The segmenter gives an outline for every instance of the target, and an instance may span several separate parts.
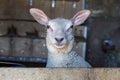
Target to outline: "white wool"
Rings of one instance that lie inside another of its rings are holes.
[[[72,51],[68,54],[62,54],[54,55],[50,53],[49,53],[47,65],[46,67],[75,67],[73,68],[77,67],[75,68],[83,67],[81,68],[90,67],[92,66],[84,60],[81,56],[77,55],[78,54],[74,52],[76,51]]]
[[[61,34],[54,33],[54,35],[49,35],[53,33],[48,31],[47,33],[46,42],[48,50],[48,55],[47,66],[45,67],[90,67],[92,66],[88,63],[79,55],[74,51],[71,49],[73,49],[74,39],[74,35],[73,33],[69,34],[66,32],[64,32],[64,30],[62,29],[66,29],[67,25],[66,27],[66,22],[69,27],[71,25],[70,21],[66,20],[67,19],[58,18],[53,20],[52,20],[49,25],[55,30],[57,31],[62,30],[63,30],[63,31]],[[53,43],[54,43],[54,36],[61,36],[62,34],[62,33],[65,35],[69,36],[67,37],[68,39],[66,45],[62,48],[56,48]]]

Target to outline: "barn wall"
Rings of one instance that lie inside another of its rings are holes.
[[[50,18],[61,17],[68,18],[68,19],[72,18],[75,13],[82,9],[82,0],[55,0],[55,5],[56,6],[52,7],[52,0],[0,0],[0,38],[0,44],[1,42],[0,49],[0,55],[3,56],[8,56],[25,57],[35,57],[47,58],[47,52],[45,42],[46,31],[45,27],[44,27],[36,22],[30,14],[29,11],[30,8],[37,8],[43,10]],[[76,44],[78,44],[75,48],[80,55],[82,55],[82,48],[83,42],[80,42]],[[78,35],[83,37],[84,30],[84,26],[76,28]],[[79,29],[83,30],[82,34],[79,35]],[[73,8],[73,4],[75,5]],[[33,2],[31,3],[30,1],[31,1]]]
[[[52,7],[52,1],[50,0],[34,0],[32,1],[32,5],[31,6],[30,0],[6,0],[2,1],[2,0],[0,2],[0,11],[1,9],[0,15],[0,19],[33,19],[29,13],[29,9],[33,7],[34,8],[38,8],[44,11],[48,16],[53,17],[62,17],[71,18],[73,15],[74,14],[78,11],[82,9],[82,0],[77,1],[77,0],[76,1],[68,0],[62,0],[64,1],[59,0],[55,0],[55,5],[56,6]],[[73,9],[73,5],[75,2],[76,7],[74,8]]]

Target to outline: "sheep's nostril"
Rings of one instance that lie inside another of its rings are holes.
[[[56,38],[55,39],[57,42],[61,42],[65,39],[63,38]]]
[[[60,41],[63,41],[64,37],[63,39],[62,37]]]

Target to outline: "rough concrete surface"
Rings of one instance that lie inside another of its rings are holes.
[[[107,69],[109,68],[103,69],[88,69],[80,68],[82,69],[76,68],[78,69],[71,68],[67,69],[61,68],[0,68],[0,80],[120,80],[120,69]]]

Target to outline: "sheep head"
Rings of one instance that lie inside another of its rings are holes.
[[[47,35],[46,39],[48,51],[55,52],[55,50],[58,52],[65,53],[69,52],[69,50],[70,52],[73,46],[74,40],[73,27],[81,24],[87,19],[90,13],[90,11],[88,10],[84,10],[80,11],[76,14],[74,15],[72,19],[57,18],[53,19],[48,18],[46,14],[41,10],[35,8],[31,8],[33,9],[30,9],[30,12],[31,14],[37,22],[43,25],[47,28]]]

